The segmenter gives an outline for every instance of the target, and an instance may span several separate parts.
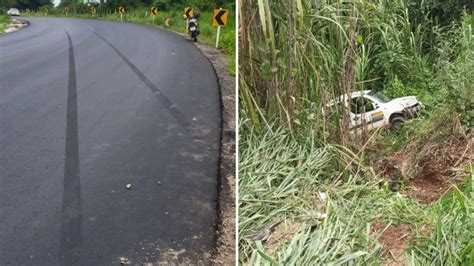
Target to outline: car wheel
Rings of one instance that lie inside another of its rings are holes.
[[[393,130],[400,130],[405,120],[403,116],[394,116],[390,121],[390,128]]]

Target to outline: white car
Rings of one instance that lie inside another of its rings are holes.
[[[350,122],[349,131],[353,132],[359,129],[365,128],[370,130],[382,127],[389,127],[396,130],[400,129],[405,120],[416,117],[419,113],[422,107],[422,103],[414,96],[409,96],[393,99],[391,99],[379,92],[373,92],[369,90],[359,91],[346,95],[340,96],[339,100],[327,104],[322,110],[324,115],[330,115],[331,111],[336,105],[339,106],[342,102],[349,112]]]
[[[20,14],[19,10],[15,8],[11,8],[7,11],[7,15],[14,16],[19,16]]]

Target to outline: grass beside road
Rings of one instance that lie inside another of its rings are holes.
[[[10,17],[6,16],[2,16],[4,15],[0,16],[0,34],[3,34],[5,30],[10,24],[11,20],[10,21]]]
[[[156,26],[169,29],[183,33],[187,33],[187,30],[185,26],[185,21],[182,10],[170,11],[159,11],[154,21],[150,15],[150,10],[146,9],[138,9],[127,12],[123,15],[123,21]],[[221,33],[219,45],[219,49],[226,55],[229,56],[229,62],[228,69],[231,74],[235,76],[235,51],[236,47],[235,38],[235,13],[230,13],[227,26],[221,28]],[[210,45],[215,45],[217,29],[211,26],[212,12],[201,12],[201,16],[199,20],[199,25],[201,32],[199,39]],[[98,9],[96,14],[93,15],[89,13],[79,14],[70,13],[67,17],[72,18],[97,19],[116,21],[120,21],[120,13],[102,12]],[[47,16],[62,17],[66,17],[66,15],[59,10],[50,10]],[[40,12],[30,12],[29,14],[23,13],[21,14],[28,16],[44,16],[44,13]],[[168,21],[169,25],[166,25],[166,21]]]
[[[462,169],[469,176],[465,185],[461,189],[453,185],[451,191],[438,200],[428,205],[421,204],[404,192],[391,192],[387,187],[387,183],[380,179],[371,167],[365,166],[360,158],[347,149],[338,145],[323,143],[314,138],[298,138],[285,129],[275,129],[259,135],[251,134],[251,123],[241,111],[239,150],[239,225],[240,263],[252,265],[377,265],[393,262],[392,257],[397,258],[400,265],[474,265],[474,165]],[[326,193],[327,198],[323,199],[319,193]],[[387,254],[387,246],[392,248]]]

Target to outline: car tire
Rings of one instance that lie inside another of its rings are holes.
[[[390,120],[390,129],[397,131],[400,130],[405,120],[404,116],[398,115],[393,117]]]

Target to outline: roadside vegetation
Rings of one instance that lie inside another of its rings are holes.
[[[6,28],[10,25],[11,21],[9,17],[7,16],[0,15],[0,34],[3,34]]]
[[[191,6],[195,11],[199,10],[201,14],[199,21],[200,33],[199,39],[208,44],[214,46],[216,40],[217,28],[212,27],[211,23],[212,19],[212,10],[216,7],[228,9],[230,13],[227,26],[221,28],[221,32],[219,44],[219,48],[229,59],[228,71],[235,76],[235,19],[235,1],[219,1],[215,2],[203,1],[166,1],[162,0],[154,1],[115,1],[111,0],[102,4],[94,3],[86,4],[81,1],[61,1],[61,4],[55,7],[51,4],[33,5],[27,3],[35,1],[19,1],[16,6],[20,9],[22,16],[39,16],[79,18],[90,19],[99,19],[116,21],[120,21],[120,14],[117,10],[119,6],[123,6],[126,10],[123,16],[123,21],[150,25],[169,29],[183,33],[187,33],[184,16],[184,7]],[[151,15],[151,7],[158,7],[158,13],[154,20]],[[91,7],[96,7],[96,14],[91,13]],[[65,8],[69,8],[69,12],[66,15]],[[25,11],[28,7],[29,12]]]
[[[321,2],[297,1],[241,0],[239,4],[240,21],[239,58],[239,245],[239,259],[241,263],[275,265],[335,264],[364,265],[397,263],[401,265],[470,265],[474,264],[474,95],[474,7],[470,1],[417,1],[407,0],[385,1],[325,1]],[[367,89],[381,92],[392,97],[416,95],[425,106],[420,117],[406,122],[400,131],[380,130],[354,135],[349,133],[343,110],[335,110],[336,116],[328,119],[322,113],[322,107],[339,96],[354,91]]]

